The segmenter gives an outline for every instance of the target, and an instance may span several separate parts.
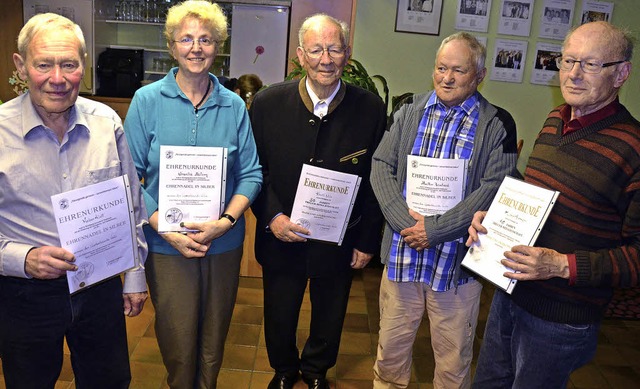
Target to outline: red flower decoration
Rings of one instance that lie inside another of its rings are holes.
[[[264,53],[265,50],[263,46],[259,45],[260,46],[256,46],[255,50],[256,54],[256,58],[255,56],[253,63],[255,63],[260,55]]]

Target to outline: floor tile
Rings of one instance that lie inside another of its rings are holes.
[[[218,388],[248,388],[251,381],[252,371],[222,370],[221,369],[218,379]]]
[[[254,364],[257,347],[252,347],[229,344],[225,345],[224,355],[222,367],[226,369],[231,369],[248,371],[252,371]]]
[[[260,325],[246,324],[232,323],[230,326],[226,341],[227,344],[253,346],[255,347],[258,343],[260,335],[261,327]]]
[[[162,364],[132,361],[131,366],[132,381],[129,389],[160,389],[167,379],[167,372]]]
[[[162,358],[160,354],[159,348],[156,338],[144,338],[143,336],[135,349],[132,353],[130,359],[132,361],[149,363],[162,364]]]
[[[273,376],[274,372],[262,372],[254,371],[252,375],[250,384],[249,389],[266,389]]]
[[[249,288],[245,287],[240,287],[236,299],[236,305],[249,305],[262,307],[264,303],[262,289]]]
[[[347,379],[362,380],[373,379],[373,365],[376,357],[372,355],[347,355],[343,354],[338,356],[338,359],[336,365],[336,375],[338,379]]]
[[[591,363],[575,371],[571,376],[570,381],[574,385],[576,389],[595,389],[608,388],[607,382],[596,365]]]
[[[370,332],[369,322],[366,314],[356,313],[347,313],[345,319],[343,327],[343,331],[352,332],[362,332],[366,333]]]
[[[267,349],[264,347],[258,347],[257,350],[253,369],[255,373],[256,372],[264,372],[273,375],[274,371],[269,362],[268,358]]]
[[[370,355],[375,354],[375,349],[372,349],[371,335],[369,332],[363,333],[343,331],[340,344],[339,351],[340,354],[355,355]]]
[[[233,323],[261,325],[263,320],[263,310],[258,308],[258,309],[254,306],[245,305],[241,305],[235,304],[232,320]]]

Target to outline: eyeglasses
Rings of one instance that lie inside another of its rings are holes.
[[[195,41],[196,41],[200,44],[199,45],[204,47],[208,47],[214,44],[214,40],[210,39],[212,38],[203,37],[196,39],[195,39],[191,37],[184,37],[178,40],[174,40],[173,42],[178,44],[183,47],[191,47],[193,46]]]
[[[331,47],[325,48],[317,47],[309,50],[303,49],[306,53],[311,59],[320,59],[323,55],[325,51],[326,51],[330,58],[336,60],[341,59],[345,56],[346,50],[344,47]]]
[[[622,63],[626,62],[625,60],[603,63],[593,60],[584,60],[580,61],[572,59],[560,57],[556,57],[556,62],[559,68],[564,71],[571,71],[576,63],[579,63],[581,70],[585,73],[593,74],[597,74],[601,72],[603,68],[608,67]]]

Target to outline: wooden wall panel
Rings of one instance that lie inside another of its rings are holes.
[[[0,34],[0,100],[6,101],[16,96],[8,82],[8,80],[15,68],[12,58],[13,53],[17,52],[16,42],[18,34],[23,25],[22,0],[2,0],[2,10],[0,13],[0,26],[2,26],[2,30]]]

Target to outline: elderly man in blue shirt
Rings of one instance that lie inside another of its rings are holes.
[[[28,92],[0,106],[0,353],[6,386],[10,388],[53,388],[60,373],[63,361],[63,342],[66,337],[77,388],[127,388],[131,379],[124,315],[134,316],[140,313],[147,297],[144,269],[140,266],[126,272],[124,288],[120,277],[114,277],[70,296],[66,277],[77,270],[74,254],[61,248],[50,196],[127,174],[130,182],[137,236],[137,263],[143,263],[147,254],[147,246],[142,229],[147,217],[135,169],[118,115],[108,106],[77,96],[85,68],[86,47],[82,32],[76,24],[64,17],[48,13],[36,15],[27,22],[18,36],[18,52],[12,56],[20,77],[28,82]]]
[[[397,107],[392,115],[391,123],[373,157],[371,183],[386,220],[380,258],[385,265],[380,288],[380,329],[377,358],[374,368],[374,388],[406,388],[410,379],[412,348],[425,308],[429,317],[432,345],[435,358],[434,388],[466,388],[470,386],[470,365],[473,353],[473,344],[482,285],[459,268],[465,251],[463,238],[467,232],[468,222],[475,211],[489,205],[505,175],[514,171],[517,158],[515,123],[508,112],[489,103],[476,89],[486,74],[485,62],[486,50],[471,34],[460,32],[444,39],[437,53],[433,75],[434,92],[412,96]],[[407,155],[443,159],[468,159],[463,199],[444,213],[425,216],[408,207],[406,197]]]

